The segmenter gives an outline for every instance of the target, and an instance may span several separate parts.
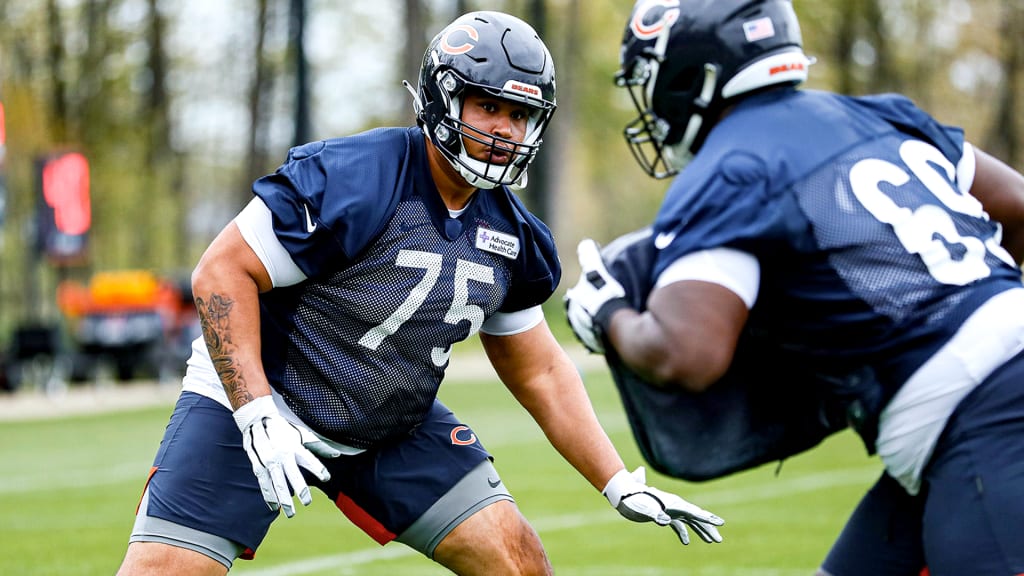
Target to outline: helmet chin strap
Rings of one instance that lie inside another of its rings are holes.
[[[458,162],[453,160],[449,160],[450,163],[470,185],[480,189],[490,189],[495,188],[498,184],[477,175]]]
[[[424,107],[415,88],[406,80],[402,80],[402,84],[411,95],[413,100],[413,107],[414,115],[418,117],[422,111]]]
[[[517,192],[521,191],[527,187],[528,183],[528,177],[527,170],[523,169],[518,178],[512,183],[507,186],[513,191]]]
[[[673,145],[665,146],[662,150],[662,157],[667,168],[672,171],[679,172],[689,164],[694,155],[690,152],[689,148],[685,140]],[[699,126],[700,121],[699,117],[695,115],[691,120],[691,126],[696,119]]]
[[[679,143],[665,147],[663,154],[666,164],[677,171],[682,170],[692,159],[694,155],[692,146],[705,120],[701,114],[695,113],[690,116],[683,136]],[[717,88],[718,80],[718,69],[712,64],[706,63],[704,67],[705,76],[700,94],[695,103],[706,111],[711,102]]]
[[[520,190],[526,187],[526,170],[517,166],[502,166],[481,161],[469,156],[463,148],[459,156],[460,162],[453,159],[448,160],[469,184],[481,189],[491,189],[497,187],[500,183],[504,183],[514,190]],[[501,182],[493,182],[477,174],[485,174],[492,168],[500,168],[503,173],[506,172],[515,177],[510,181],[504,177]]]

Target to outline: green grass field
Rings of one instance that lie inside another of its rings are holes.
[[[543,539],[557,573],[564,576],[652,576],[676,574],[699,576],[807,576],[813,573],[858,499],[880,472],[878,460],[867,457],[858,439],[849,432],[837,435],[809,453],[786,461],[777,475],[775,464],[713,482],[687,483],[648,472],[648,483],[673,492],[726,518],[722,544],[708,545],[696,538],[684,548],[669,529],[631,523],[621,518],[546,442],[539,430],[498,381],[446,382],[441,398],[471,425],[495,457],[503,479]],[[124,552],[138,495],[170,410],[169,406],[45,421],[0,423],[0,494],[6,504],[0,518],[0,574],[14,576],[47,575],[113,575]],[[437,575],[449,572],[398,544],[381,547],[349,524],[327,499],[318,493],[312,505],[276,522],[254,561],[237,563],[233,574],[272,576],[319,575]],[[587,375],[588,386],[600,418],[630,467],[642,464],[613,385],[603,369]]]

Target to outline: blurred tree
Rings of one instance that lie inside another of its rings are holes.
[[[159,0],[147,0],[148,14],[148,40],[147,61],[149,88],[146,93],[142,115],[149,119],[150,131],[146,165],[151,170],[157,169],[159,164],[168,160],[168,156],[171,151],[170,135],[169,98],[167,86],[168,63],[165,47],[165,34],[166,24],[165,19],[159,8]],[[99,0],[90,0],[89,5],[99,4]]]
[[[861,94],[885,91],[901,91],[902,79],[895,66],[887,23],[882,7],[877,0],[840,0],[835,11],[835,32],[831,53],[835,63],[835,91],[848,94]]]
[[[585,66],[581,51],[576,48],[581,45],[582,36],[579,0],[570,0],[557,10],[550,26],[546,23],[550,20],[545,17],[545,31],[541,34],[552,53],[556,72],[557,108],[544,139],[545,143],[534,163],[538,164],[535,174],[531,174],[531,180],[541,185],[540,200],[544,211],[542,217],[559,238],[570,224],[566,221],[577,214],[574,204],[577,192],[571,167],[578,148],[572,145],[579,130],[577,111],[577,97],[581,66]]]
[[[551,166],[551,155],[546,145],[539,151],[528,172],[528,187],[522,191],[523,201],[535,215],[550,225],[550,220],[553,216],[551,198],[552,180],[550,176]],[[549,32],[546,2],[542,0],[529,0],[524,20],[530,23],[547,46]],[[556,66],[556,78],[564,69],[558,65],[558,59],[554,58]],[[564,98],[559,99],[556,93],[556,100],[567,102]],[[549,46],[549,52],[553,49]],[[568,83],[562,83],[563,87]]]
[[[256,12],[253,31],[254,38],[252,55],[253,71],[248,90],[248,143],[246,155],[246,166],[236,190],[239,196],[238,205],[243,205],[251,199],[251,183],[265,173],[268,160],[268,155],[265,145],[267,138],[268,125],[267,110],[274,82],[274,70],[265,48],[269,31],[268,12],[268,0],[256,0]]]
[[[58,141],[62,140],[66,137],[68,118],[67,94],[64,52],[64,41],[65,37],[62,28],[62,18],[60,9],[56,0],[46,0],[46,5],[48,41],[47,60],[51,82],[49,99],[52,112],[50,119],[51,128]]]
[[[920,50],[915,52],[909,64],[910,68],[905,85],[908,92],[918,95],[915,99],[918,104],[927,109],[931,109],[934,103],[933,91],[928,87],[933,83],[935,76],[939,75],[943,52],[937,50]],[[908,11],[912,15],[911,22],[916,23],[908,35],[908,39],[912,45],[925,46],[929,44],[930,38],[931,23],[935,21],[937,8],[933,0],[913,0]]]
[[[305,45],[306,37],[306,0],[291,0],[289,16],[289,50],[291,54],[294,68],[294,119],[292,145],[299,145],[307,142],[311,139],[310,120],[310,113],[309,76]]]
[[[402,52],[400,68],[402,72],[402,78],[408,81],[415,89],[416,87],[427,41],[427,34],[428,8],[419,0],[404,0],[405,17],[404,24],[404,33],[405,43]]]
[[[630,4],[604,0],[600,3],[589,1],[563,3],[548,39],[549,45],[562,46],[555,58],[558,72],[559,110],[555,115],[557,144],[546,153],[555,153],[560,185],[555,193],[562,208],[558,211],[556,236],[567,255],[563,257],[563,264],[573,267],[575,246],[583,235],[603,241],[648,223],[658,205],[667,183],[646,178],[636,165],[622,137],[623,127],[637,114],[626,91],[616,87],[613,76],[619,68],[619,49],[626,21],[631,8]]]
[[[184,245],[187,232],[185,228],[186,198],[183,192],[183,159],[172,147],[172,121],[170,115],[170,96],[167,84],[170,69],[166,47],[167,20],[160,9],[160,0],[147,0],[148,16],[146,69],[140,73],[146,81],[141,84],[149,89],[143,91],[140,115],[149,131],[145,141],[144,164],[145,168],[136,185],[152,192],[151,201],[140,210],[150,221],[153,233],[141,235],[136,244],[137,262],[158,262],[167,267],[176,260],[176,247]],[[109,4],[109,0],[90,0],[91,3]]]
[[[895,68],[895,64],[891,48],[889,27],[884,15],[879,0],[861,0],[863,31],[866,41],[873,47],[874,59],[873,73],[867,75],[866,92],[902,91],[902,81],[900,75]]]
[[[836,90],[843,93],[852,93],[855,89],[853,53],[853,49],[856,39],[856,5],[854,0],[841,0],[838,4],[835,19],[835,32],[831,53],[835,66],[836,73],[834,81]]]
[[[1003,80],[996,98],[996,112],[994,116],[994,123],[984,144],[987,151],[1003,159],[1021,159],[1020,127],[1018,113],[1021,108],[1020,104],[1019,89],[1022,79],[1022,66],[1024,66],[1024,40],[1020,31],[1024,28],[1024,4],[1019,0],[1002,0],[1001,9],[1003,17],[1001,21],[1000,32],[1005,41],[1001,56],[1003,73]]]

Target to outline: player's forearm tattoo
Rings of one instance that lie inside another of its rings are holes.
[[[239,406],[248,402],[253,398],[246,387],[244,378],[232,354],[235,350],[231,338],[230,314],[235,302],[220,294],[212,293],[208,301],[203,298],[196,298],[196,305],[200,319],[202,332],[214,366],[232,405]]]

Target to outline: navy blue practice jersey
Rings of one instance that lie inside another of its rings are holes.
[[[994,294],[1021,285],[1019,268],[999,245],[1000,230],[974,198],[960,189],[956,171],[965,147],[961,130],[942,126],[902,96],[888,95],[857,98],[807,90],[783,89],[754,96],[741,102],[714,130],[693,162],[673,181],[654,224],[655,246],[660,249],[653,273],[655,278],[677,258],[698,250],[726,246],[749,252],[758,258],[762,272],[760,292],[748,322],[748,332],[790,352],[802,368],[843,375],[869,366],[889,396],[954,333],[969,314]]]
[[[295,285],[274,289],[261,296],[263,364],[271,384],[293,411],[317,433],[360,449],[408,433],[431,407],[447,365],[452,345],[475,334],[487,318],[498,312],[517,312],[543,303],[557,287],[561,273],[554,243],[546,226],[527,211],[516,196],[504,187],[477,192],[466,209],[453,219],[439,195],[430,175],[424,138],[418,128],[381,128],[353,136],[312,143],[292,149],[286,162],[276,172],[255,182],[254,191],[272,211],[274,233],[308,279]]]

